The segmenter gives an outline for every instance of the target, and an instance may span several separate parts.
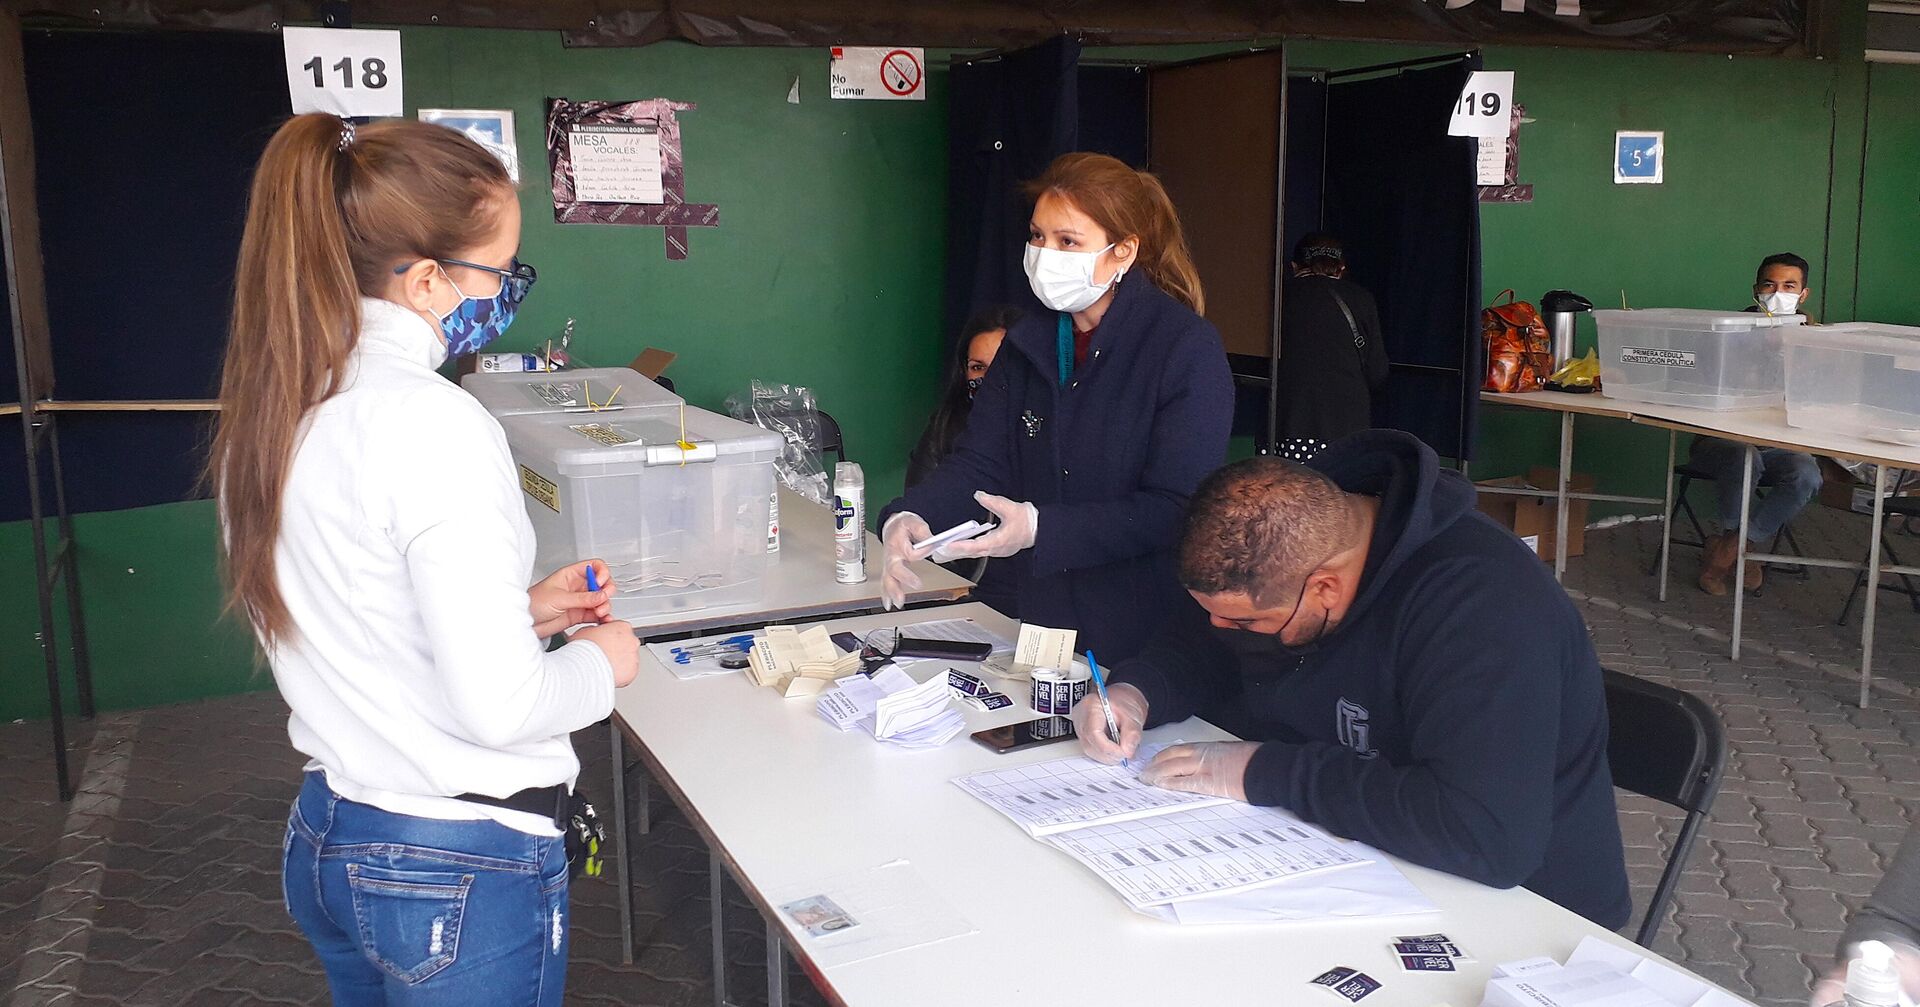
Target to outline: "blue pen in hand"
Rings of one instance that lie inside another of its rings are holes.
[[[1108,736],[1116,745],[1120,743],[1120,733],[1109,700],[1102,672],[1093,654],[1089,649],[1087,656],[1089,666],[1105,716]]]
[[[588,591],[597,593],[600,589],[594,567],[589,563],[585,568],[585,578]]]

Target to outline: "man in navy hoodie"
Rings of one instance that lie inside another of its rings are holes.
[[[1498,887],[1521,885],[1606,927],[1619,928],[1632,912],[1607,755],[1608,725],[1601,672],[1580,615],[1531,550],[1474,509],[1474,488],[1416,438],[1378,429],[1337,442],[1305,466],[1267,457],[1231,464],[1208,477],[1191,498],[1181,545],[1181,580],[1211,618],[1170,634],[1115,670],[1110,691],[1121,738],[1112,743],[1094,696],[1074,711],[1087,754],[1110,763],[1132,755],[1142,729],[1199,715],[1250,741],[1176,746],[1158,755],[1141,776],[1149,783],[1286,808],[1309,822],[1420,864]]]

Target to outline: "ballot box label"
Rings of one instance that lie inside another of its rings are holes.
[[[1694,352],[1660,348],[1622,347],[1620,357],[1621,363],[1662,366],[1691,369],[1696,367],[1697,357]]]

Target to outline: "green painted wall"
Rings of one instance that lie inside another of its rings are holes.
[[[822,50],[701,49],[672,43],[638,50],[568,50],[549,34],[440,29],[405,32],[409,103],[418,106],[509,107],[516,113],[523,172],[524,258],[539,265],[543,279],[502,348],[529,348],[577,317],[577,354],[589,363],[622,363],[648,344],[680,353],[671,373],[694,404],[712,407],[755,376],[810,384],[845,426],[852,455],[866,464],[876,498],[896,488],[937,379],[945,210],[945,73],[934,71],[927,103],[828,102]],[[1486,66],[1518,71],[1516,95],[1534,121],[1522,127],[1521,178],[1536,185],[1535,203],[1483,210],[1487,295],[1511,285],[1528,298],[1562,285],[1612,304],[1624,288],[1634,305],[1740,305],[1760,255],[1793,248],[1813,261],[1827,319],[1853,318],[1857,246],[1860,316],[1920,323],[1920,254],[1909,237],[1920,220],[1911,180],[1920,166],[1920,122],[1912,118],[1920,70],[1874,67],[1871,143],[1866,134],[1868,70],[1863,63],[1533,49],[1488,49]],[[261,686],[242,634],[219,621],[211,507],[195,502],[80,518],[82,571],[102,706],[137,706]],[[554,225],[542,152],[543,98],[579,98],[666,97],[700,103],[683,117],[690,199],[721,204],[722,227],[692,230],[689,260],[666,262],[658,229]],[[0,717],[43,714],[27,531],[14,524],[0,529]],[[1577,464],[1615,491],[1658,493],[1665,437],[1601,420],[1581,425]],[[1553,460],[1558,440],[1551,419],[1487,410],[1475,476],[1502,475]],[[1613,186],[1608,168],[1615,129],[1666,129],[1670,155],[1665,186]],[[1288,48],[1295,66],[1351,67],[1435,50],[1308,41]],[[784,101],[794,76],[801,77],[801,104]],[[1133,51],[1165,59],[1199,49]],[[1863,146],[1868,213],[1860,213]]]

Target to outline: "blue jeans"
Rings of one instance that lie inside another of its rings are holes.
[[[1757,449],[1743,443],[1701,436],[1692,443],[1690,458],[1692,465],[1712,473],[1716,483],[1720,529],[1729,535],[1738,529],[1742,493],[1753,494],[1763,476],[1769,477],[1769,489],[1752,507],[1749,514],[1748,540],[1764,546],[1814,498],[1822,483],[1822,472],[1813,456],[1780,448],[1762,447]],[[1758,450],[1750,481],[1743,489],[1741,480],[1745,451]]]
[[[334,795],[319,772],[309,772],[288,818],[282,888],[288,910],[320,957],[336,1007],[371,1005],[498,1005],[502,1007],[556,1007],[561,1003],[567,959],[568,873],[563,839],[532,836],[492,821],[445,821],[394,814]]]

